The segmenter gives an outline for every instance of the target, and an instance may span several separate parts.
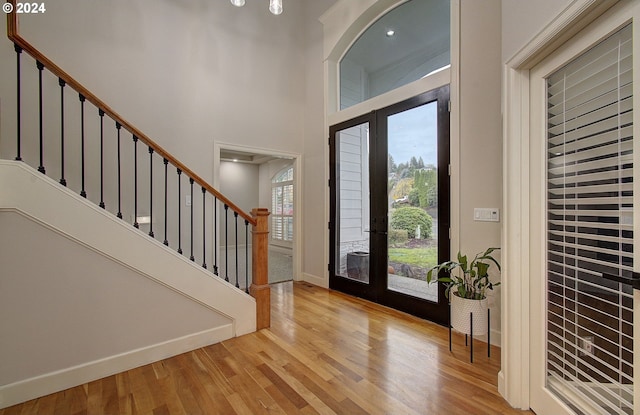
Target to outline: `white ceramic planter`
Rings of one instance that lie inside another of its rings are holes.
[[[452,328],[459,332],[466,334],[471,334],[471,330],[470,313],[473,313],[473,335],[481,335],[487,333],[488,325],[488,301],[486,298],[482,300],[465,299],[451,293],[450,297],[451,305],[451,324]]]

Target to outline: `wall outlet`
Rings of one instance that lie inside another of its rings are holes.
[[[191,196],[192,195],[186,195],[185,198],[185,203],[187,207],[190,207],[192,203]]]
[[[580,338],[581,347],[580,348],[580,355],[583,356],[594,356],[594,337],[592,336],[586,336]]]

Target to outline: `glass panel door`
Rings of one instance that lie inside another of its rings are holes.
[[[332,129],[331,159],[332,163],[332,184],[333,190],[331,200],[332,233],[331,262],[332,287],[348,291],[358,295],[373,299],[370,287],[370,218],[369,147],[370,120],[355,119]]]
[[[331,185],[331,208],[330,287],[444,324],[448,323],[448,308],[442,284],[426,284],[426,274],[429,267],[449,259],[449,116],[448,107],[449,87],[445,86],[410,99],[331,127],[330,131]]]
[[[387,120],[388,164],[388,221],[389,225],[388,246],[388,270],[387,289],[434,302],[438,302],[438,284],[426,284],[426,274],[428,269],[439,263],[438,246],[438,142],[437,100],[390,116]]]

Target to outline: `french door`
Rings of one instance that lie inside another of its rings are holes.
[[[426,284],[426,272],[432,266],[449,258],[449,87],[445,86],[410,99],[330,127],[330,185],[331,189],[330,256],[330,287],[354,295],[423,317],[442,324],[448,324],[448,308],[442,284]]]
[[[631,285],[609,280],[606,276],[613,275],[618,279],[632,277],[639,268],[634,258],[634,242],[637,238],[638,208],[638,181],[634,179],[637,157],[637,117],[634,113],[634,93],[638,88],[633,69],[637,50],[630,16],[638,16],[638,6],[626,3],[627,10],[618,9],[594,23],[531,71],[531,178],[531,306],[530,321],[531,377],[530,392],[532,409],[538,414],[634,414],[634,310],[634,293]]]

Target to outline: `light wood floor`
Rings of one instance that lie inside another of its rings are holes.
[[[268,329],[148,365],[2,410],[0,415],[19,414],[220,414],[224,415],[245,414],[416,414],[533,414],[511,409],[497,391],[497,377],[500,361],[500,350],[493,347],[490,360],[486,355],[486,345],[476,342],[475,364],[469,364],[469,355],[461,335],[454,337],[453,354],[448,351],[448,331],[443,327],[379,306],[335,292],[300,283],[275,284],[272,289],[272,327]]]

